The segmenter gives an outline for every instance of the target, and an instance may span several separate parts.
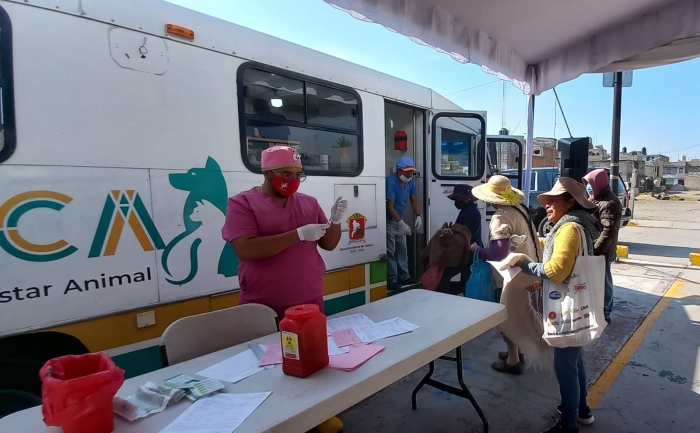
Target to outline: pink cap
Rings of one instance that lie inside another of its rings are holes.
[[[295,149],[285,146],[275,146],[264,150],[261,154],[261,167],[263,171],[283,168],[296,167],[302,168],[301,156]]]

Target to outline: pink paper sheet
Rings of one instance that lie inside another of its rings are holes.
[[[350,345],[348,353],[331,357],[328,366],[330,368],[346,371],[354,371],[365,363],[371,358],[385,349],[385,347],[374,344],[369,344],[357,347]]]
[[[331,336],[333,339],[337,347],[342,347],[359,344],[362,344],[362,342],[356,334],[352,328],[343,330],[331,332]]]
[[[262,358],[259,363],[259,367],[262,367],[270,365],[282,364],[282,351],[281,344],[273,344],[267,346]]]

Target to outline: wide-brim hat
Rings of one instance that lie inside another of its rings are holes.
[[[542,194],[538,195],[538,200],[543,206],[545,205],[544,198],[562,195],[562,194],[569,193],[576,202],[583,207],[590,210],[596,208],[596,205],[588,200],[585,188],[581,182],[569,177],[560,177],[550,191]]]
[[[525,194],[520,190],[512,187],[509,178],[501,175],[495,175],[490,177],[487,183],[479,185],[473,188],[471,192],[478,199],[493,205],[516,206],[521,204],[525,198]]]

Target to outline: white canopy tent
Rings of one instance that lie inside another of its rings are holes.
[[[586,73],[630,70],[674,63],[700,57],[700,0],[323,0],[333,6],[347,11],[356,18],[377,23],[409,37],[418,43],[429,45],[448,54],[459,62],[479,64],[485,71],[511,81],[529,95],[527,151],[523,189],[529,192],[534,116],[534,96]]]

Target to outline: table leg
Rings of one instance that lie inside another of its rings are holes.
[[[484,433],[488,433],[489,429],[488,421],[476,400],[465,383],[463,377],[463,365],[462,350],[461,346],[456,349],[456,357],[443,356],[438,359],[456,362],[457,366],[457,375],[460,388],[457,388],[432,379],[435,367],[435,361],[430,362],[429,366],[429,370],[425,377],[422,379],[412,393],[412,409],[417,410],[417,394],[423,386],[427,385],[440,390],[469,400],[482,421]]]

